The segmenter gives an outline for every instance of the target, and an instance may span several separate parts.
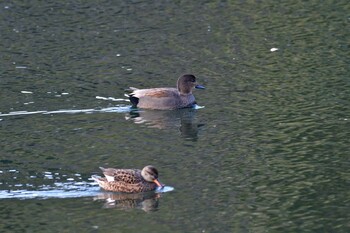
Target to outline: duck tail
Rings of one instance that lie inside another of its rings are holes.
[[[127,89],[130,93],[125,94],[125,96],[129,98],[129,99],[132,104],[132,108],[136,108],[139,102],[139,98],[135,96],[134,90],[135,91],[140,89],[133,87],[129,87],[129,89]]]
[[[132,107],[135,108],[136,108],[139,102],[139,98],[136,97],[132,95],[129,95],[129,99],[132,104]]]
[[[102,182],[101,181],[101,177],[97,175],[92,175],[91,178],[98,183]]]

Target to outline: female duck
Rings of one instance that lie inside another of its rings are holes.
[[[119,192],[132,193],[144,192],[154,190],[158,187],[163,187],[163,185],[159,182],[158,177],[158,172],[156,168],[150,165],[148,165],[141,170],[135,169],[122,169],[106,168],[100,167],[105,177],[104,178],[94,175],[92,177],[99,185],[99,186],[107,191]]]
[[[191,74],[187,74],[180,76],[177,82],[177,88],[160,88],[142,89],[130,88],[134,91],[128,95],[131,103],[135,107],[150,109],[169,110],[182,108],[191,107],[196,103],[194,95],[192,93],[193,88],[204,89],[204,87],[196,83],[196,77]]]

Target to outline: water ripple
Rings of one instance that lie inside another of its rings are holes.
[[[0,113],[0,117],[9,116],[19,116],[24,115],[43,114],[67,114],[86,113],[105,113],[109,112],[109,113],[113,112],[120,113],[125,113],[130,111],[131,106],[115,106],[117,107],[112,107],[97,109],[79,109],[77,110],[67,109],[52,111],[17,111],[1,114]]]
[[[112,193],[108,192],[101,191],[97,184],[98,183],[87,182],[83,181],[81,182],[68,182],[64,183],[58,182],[54,183],[54,186],[47,185],[43,185],[36,190],[28,190],[24,189],[14,190],[0,190],[0,199],[32,199],[36,198],[37,199],[60,198],[70,198],[91,197],[95,197],[103,195],[105,193]],[[154,193],[162,193],[174,191],[174,187],[166,186],[161,189],[157,189]],[[113,193],[120,196],[126,195],[119,193]],[[18,186],[15,187],[20,187],[24,185]]]

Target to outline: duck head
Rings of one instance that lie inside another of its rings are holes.
[[[177,86],[178,90],[181,94],[189,94],[191,93],[193,88],[200,89],[205,89],[205,87],[196,83],[196,78],[194,75],[190,74],[187,74],[180,76],[177,82]]]
[[[156,168],[150,165],[144,167],[141,172],[142,177],[148,182],[153,182],[157,184],[157,186],[162,187],[164,187],[164,185],[159,182],[158,177],[158,172]]]

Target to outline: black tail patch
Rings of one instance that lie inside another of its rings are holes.
[[[135,97],[131,95],[129,95],[129,99],[132,104],[132,107],[135,108],[136,108],[139,102],[139,98]]]

